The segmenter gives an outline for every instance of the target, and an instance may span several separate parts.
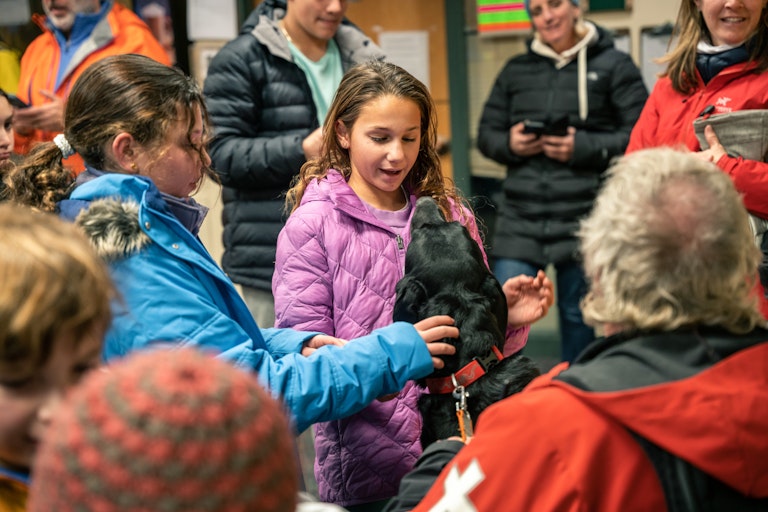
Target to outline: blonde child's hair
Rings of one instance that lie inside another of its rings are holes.
[[[436,119],[434,102],[426,86],[407,71],[395,64],[379,61],[369,61],[350,68],[345,74],[339,85],[324,124],[323,137],[323,148],[320,156],[305,163],[286,196],[285,210],[290,213],[299,206],[306,188],[311,181],[325,177],[329,169],[337,169],[348,181],[351,171],[349,149],[342,147],[337,136],[336,126],[340,120],[350,131],[364,107],[372,101],[385,96],[392,96],[412,101],[417,105],[421,114],[421,136],[419,152],[416,161],[404,182],[407,191],[419,197],[429,196],[435,199],[447,219],[452,219],[452,205],[461,205],[465,208],[455,208],[466,221],[467,203],[453,186],[451,181],[443,175],[439,158],[436,151],[437,139]]]
[[[27,207],[6,203],[0,205],[0,313],[0,374],[12,371],[18,375],[41,367],[50,355],[52,342],[63,333],[71,333],[76,341],[94,329],[107,330],[111,320],[110,302],[115,293],[107,268],[78,228],[50,214],[33,210]]]
[[[766,323],[760,312],[755,288],[762,254],[755,245],[746,210],[731,178],[712,163],[703,161],[690,153],[667,148],[651,148],[629,154],[614,163],[588,217],[582,219],[578,233],[590,290],[582,301],[584,319],[591,325],[614,324],[625,330],[648,331],[668,331],[693,325],[717,325],[736,333],[746,333]]]

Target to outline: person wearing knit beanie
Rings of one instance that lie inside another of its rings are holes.
[[[105,371],[95,371],[69,396],[43,442],[33,470],[29,510],[35,512],[97,511],[102,512],[175,511],[257,511],[292,512],[297,508],[298,476],[288,421],[280,407],[262,388],[254,377],[224,362],[192,349],[139,352],[111,366]]]
[[[524,0],[524,7],[530,19],[531,17],[530,4],[530,0]],[[570,1],[574,6],[579,7],[579,0],[570,0]]]

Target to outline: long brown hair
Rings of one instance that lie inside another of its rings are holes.
[[[404,69],[394,64],[378,61],[370,61],[354,66],[348,70],[340,83],[324,123],[323,138],[323,148],[320,156],[305,163],[287,194],[285,208],[287,212],[292,212],[298,207],[308,184],[315,179],[322,179],[331,168],[338,170],[349,180],[351,170],[349,150],[342,147],[337,136],[336,127],[340,120],[350,131],[365,105],[381,97],[389,95],[413,101],[418,107],[421,114],[421,137],[418,157],[403,183],[407,191],[418,196],[431,196],[437,201],[446,218],[452,219],[451,204],[467,206],[466,202],[447,178],[443,176],[440,161],[436,151],[437,136],[435,106],[430,94],[425,85]]]
[[[110,56],[91,65],[74,84],[66,103],[63,132],[68,142],[90,167],[109,172],[119,172],[119,166],[109,158],[108,149],[111,141],[121,132],[129,133],[141,145],[156,153],[156,158],[161,158],[167,144],[171,127],[180,120],[188,122],[190,132],[195,122],[195,112],[198,107],[202,115],[206,133],[210,133],[210,123],[202,92],[194,80],[175,68],[163,65],[147,57],[134,54]],[[6,180],[11,200],[52,212],[57,202],[67,197],[74,182],[74,174],[63,165],[61,152],[55,143],[48,142],[37,145]],[[204,166],[204,174],[218,182],[216,175],[209,167]],[[199,146],[200,158],[204,162],[203,148]]]
[[[696,70],[697,44],[705,37],[711,39],[711,35],[707,27],[702,14],[695,5],[694,0],[682,0],[670,43],[677,40],[676,47],[657,61],[662,64],[667,63],[667,68],[659,76],[669,76],[674,90],[683,94],[692,94],[697,87]],[[756,63],[756,71],[762,72],[768,69],[768,8],[764,7],[761,13],[761,19],[755,34],[750,38],[749,43],[750,54],[749,61]]]

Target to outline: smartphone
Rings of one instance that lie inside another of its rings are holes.
[[[539,136],[545,133],[547,126],[544,122],[540,121],[524,120],[523,133],[531,133],[535,134]]]
[[[563,116],[556,119],[547,125],[544,134],[548,135],[559,136],[564,136],[568,134],[568,116]]]
[[[10,104],[15,108],[21,109],[26,108],[28,108],[30,105],[21,100],[15,95],[11,94],[7,94],[7,97]]]

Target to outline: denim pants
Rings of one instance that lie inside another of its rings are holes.
[[[592,328],[584,324],[578,301],[586,294],[587,285],[581,265],[573,260],[554,265],[556,272],[555,290],[559,315],[559,324],[561,343],[561,360],[572,362],[586,346],[594,340],[595,336]],[[502,285],[509,278],[522,274],[534,276],[540,268],[525,261],[510,259],[497,259],[494,263],[494,274]]]

